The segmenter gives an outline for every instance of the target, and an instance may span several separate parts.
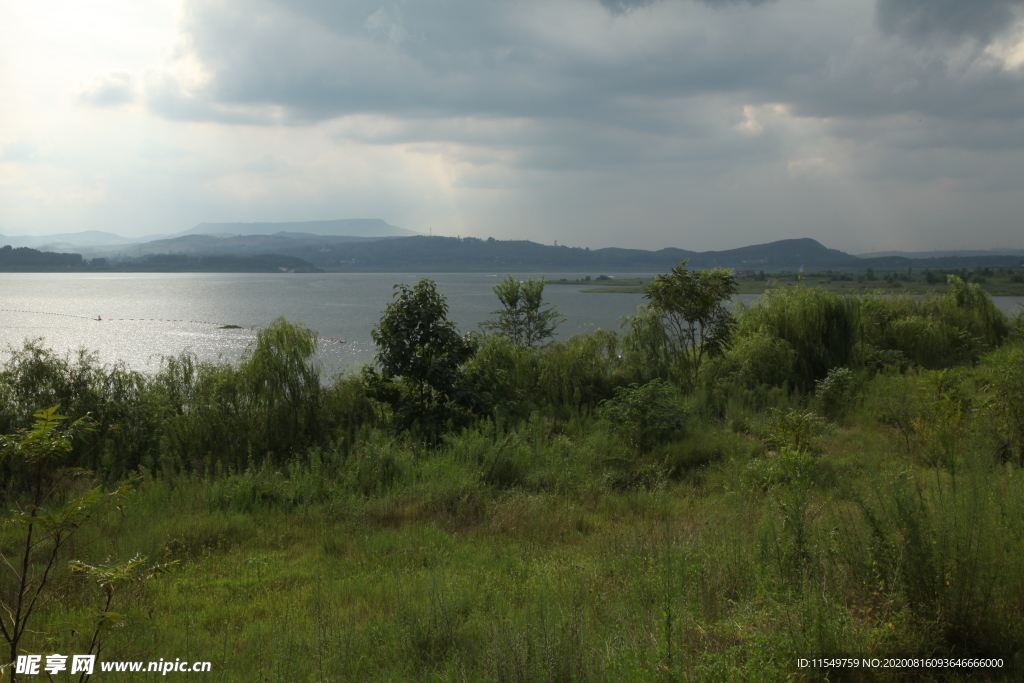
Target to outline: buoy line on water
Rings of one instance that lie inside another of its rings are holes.
[[[230,327],[222,323],[203,321],[176,319],[132,318],[110,318],[104,319],[100,316],[93,318],[86,316],[40,311],[34,311],[19,309],[14,309],[0,308],[0,312],[12,312],[54,316],[71,318],[101,322],[128,321],[135,322],[144,322],[148,321],[157,322],[183,322],[197,324],[216,326],[220,328],[255,330],[260,328],[255,327],[245,328],[238,326],[234,326]],[[318,341],[322,341],[341,344],[347,343],[346,341],[332,338],[317,337]]]

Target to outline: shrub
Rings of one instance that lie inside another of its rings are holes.
[[[623,332],[621,340],[622,364],[623,371],[632,381],[645,382],[658,378],[677,383],[685,382],[691,377],[691,371],[688,355],[684,353],[679,339],[669,334],[663,322],[661,314],[648,305],[641,305],[634,314],[623,318],[621,327]]]
[[[814,438],[820,434],[824,425],[822,419],[810,412],[789,409],[784,411],[772,410],[773,415],[768,426],[768,436],[767,441],[770,446],[781,449],[787,447],[794,451],[802,452],[807,450]]]
[[[617,389],[615,397],[601,403],[601,414],[612,424],[615,431],[623,435],[627,442],[639,452],[646,452],[651,446],[666,439],[681,429],[683,425],[684,412],[679,403],[677,390],[660,380],[654,380],[644,385],[635,384]]]
[[[316,333],[301,325],[293,325],[281,318],[259,333],[236,369],[230,365],[196,364],[186,357],[165,360],[165,366],[154,382],[170,394],[169,416],[162,427],[161,456],[165,467],[173,463],[200,471],[209,471],[219,465],[241,471],[258,464],[268,455],[275,464],[281,464],[291,455],[319,442],[327,432],[322,416],[323,394],[318,369],[312,360],[316,350]]]
[[[864,297],[862,304],[864,315],[864,339],[871,348],[902,353],[912,363],[930,369],[938,369],[975,361],[984,350],[996,347],[1008,336],[1010,329],[1006,319],[977,284],[967,284],[955,276],[950,276],[950,289],[944,296],[930,296],[923,299],[910,296],[879,295]]]
[[[618,336],[613,332],[598,330],[587,335],[575,335],[563,342],[556,342],[543,349],[538,357],[538,377],[536,387],[536,398],[551,406],[564,406],[574,408],[597,405],[601,401],[611,397],[615,387],[620,384],[619,361],[617,353]]]
[[[130,487],[125,485],[106,495],[98,487],[69,494],[71,478],[91,474],[67,465],[66,460],[73,449],[73,442],[93,428],[87,416],[70,422],[53,407],[35,412],[35,423],[31,428],[0,438],[0,461],[15,461],[12,470],[29,474],[28,486],[24,492],[14,488],[10,479],[0,491],[0,499],[11,508],[0,526],[0,562],[4,567],[4,579],[0,584],[0,636],[7,645],[11,664],[24,650],[26,637],[39,632],[39,627],[29,628],[49,602],[60,599],[66,589],[60,586],[56,568],[66,561],[74,539],[83,526],[94,525],[105,502],[124,499]]]
[[[763,294],[753,306],[742,311],[736,330],[736,339],[762,334],[783,340],[795,351],[792,378],[794,385],[807,392],[834,367],[850,365],[860,333],[860,306],[856,297],[828,292],[817,288],[795,287],[780,287]]]
[[[831,419],[835,419],[843,417],[849,409],[854,393],[854,376],[850,369],[841,367],[831,369],[826,377],[816,383],[815,397],[819,411],[824,416]]]
[[[732,385],[750,389],[762,386],[780,386],[792,378],[796,360],[796,352],[792,345],[784,339],[772,335],[761,329],[748,335],[737,337],[722,357],[716,360],[709,366],[708,379],[719,385]]]
[[[1010,346],[996,352],[987,359],[985,376],[988,381],[988,394],[987,405],[989,414],[996,424],[996,432],[1001,442],[1000,448],[1005,459],[1013,459],[1024,467],[1024,349],[1020,346]]]

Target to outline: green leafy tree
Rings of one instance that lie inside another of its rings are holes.
[[[70,563],[72,573],[86,577],[100,588],[103,594],[102,606],[96,617],[96,622],[88,649],[84,654],[101,655],[111,636],[131,622],[127,615],[113,611],[115,596],[125,591],[134,585],[138,585],[165,574],[172,566],[179,564],[177,560],[162,564],[146,565],[147,558],[137,555],[131,559],[121,564],[102,564],[93,566],[77,560]],[[84,683],[92,678],[83,672],[79,678],[79,683]]]
[[[705,359],[722,350],[734,324],[734,318],[724,305],[738,289],[734,275],[728,269],[720,268],[709,270],[693,271],[685,269],[688,260],[684,260],[667,275],[658,275],[645,289],[644,296],[650,303],[651,309],[661,316],[664,324],[681,348],[690,370],[691,380],[695,380]]]
[[[494,318],[480,325],[483,329],[497,332],[519,346],[532,347],[552,336],[556,328],[565,318],[553,307],[544,308],[543,299],[545,279],[534,280],[531,276],[526,282],[521,282],[507,274],[503,281],[494,285],[493,289],[504,309],[493,311]]]
[[[88,416],[68,423],[55,407],[36,412],[34,426],[13,435],[0,437],[0,460],[13,459],[31,475],[28,492],[12,489],[9,481],[0,498],[14,509],[3,521],[4,526],[0,548],[3,570],[7,575],[0,583],[0,635],[9,648],[10,663],[15,661],[36,614],[56,599],[57,568],[66,560],[75,534],[96,517],[104,502],[125,497],[130,487],[125,485],[106,495],[96,487],[80,495],[67,497],[68,478],[89,473],[73,468],[62,467],[62,461],[73,451],[73,441],[94,428]],[[12,666],[12,682],[17,675]]]
[[[417,425],[430,437],[435,437],[448,427],[458,427],[467,423],[482,403],[482,398],[466,375],[463,366],[475,353],[475,347],[471,340],[463,336],[447,318],[448,306],[446,299],[436,291],[435,282],[424,278],[413,288],[403,284],[396,285],[395,300],[387,306],[383,316],[371,334],[377,348],[376,367],[364,370],[369,389],[373,397],[391,405],[398,425],[405,430]]]

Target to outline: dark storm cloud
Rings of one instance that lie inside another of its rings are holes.
[[[373,116],[395,122],[385,133],[348,130],[339,134],[366,141],[453,142],[468,148],[516,149],[504,158],[529,166],[598,165],[662,159],[667,149],[680,156],[711,157],[716,149],[731,162],[748,152],[755,159],[774,143],[736,135],[739,113],[747,105],[784,104],[792,114],[820,119],[882,120],[894,116],[920,116],[923,121],[1016,120],[1024,116],[1024,81],[1021,68],[1008,68],[982,48],[1001,33],[1023,0],[879,0],[875,7],[856,0],[812,5],[784,0],[699,0],[684,2],[638,0],[487,2],[465,0],[384,4],[368,0],[340,3],[323,0],[189,0],[183,12],[181,53],[202,66],[207,78],[187,88],[172,69],[146,78],[146,105],[165,118],[247,124],[302,125],[346,117]],[[987,44],[961,47],[956,36],[965,36]],[[466,119],[495,122],[493,128],[466,125]],[[956,135],[952,127],[938,127],[943,134]],[[944,40],[920,40],[935,34]]]
[[[551,12],[549,17],[521,6],[464,2],[406,5],[399,10],[368,2],[325,3],[306,0],[287,4],[229,2],[192,2],[183,25],[187,48],[212,76],[206,84],[189,95],[170,77],[149,86],[153,109],[170,118],[215,116],[215,109],[281,107],[287,122],[298,123],[371,112],[408,116],[470,115],[600,119],[643,118],[648,102],[712,91],[735,91],[774,81],[780,74],[814,68],[816,57],[757,37],[739,42],[718,28],[696,25],[689,28],[676,16],[680,29],[674,36],[663,33],[653,45],[635,30],[601,25],[600,18],[579,11]],[[606,41],[588,34],[603,30]],[[189,106],[186,96],[201,101]]]
[[[117,72],[96,79],[89,85],[77,93],[77,99],[80,103],[96,107],[114,107],[132,102],[136,99],[135,80],[131,73]]]
[[[1011,27],[1017,11],[1024,6],[1024,0],[878,0],[876,7],[878,25],[886,33],[905,37],[917,41],[936,38],[955,41],[970,38],[986,43]]]

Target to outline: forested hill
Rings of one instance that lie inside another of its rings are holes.
[[[260,254],[248,256],[224,255],[148,255],[139,259],[111,262],[105,258],[83,259],[80,254],[45,252],[25,247],[15,248],[7,245],[0,248],[0,272],[93,272],[116,271],[149,272],[320,272],[312,264],[295,256],[272,254]]]
[[[426,270],[532,270],[553,269],[576,270],[647,270],[666,269],[687,258],[691,267],[702,268],[719,266],[737,268],[859,267],[861,259],[823,246],[812,239],[794,239],[718,252],[697,252],[675,248],[667,248],[655,251],[617,248],[595,249],[547,245],[522,240],[502,241],[491,239],[414,236],[383,241],[324,245],[317,248],[307,245],[303,250],[286,252],[299,255],[320,266],[352,270],[382,270],[406,268],[418,268]]]
[[[45,252],[26,247],[14,248],[9,245],[0,247],[0,270],[7,271],[40,271],[63,270],[83,270],[83,259],[81,254]]]
[[[594,249],[545,245],[527,241],[502,241],[491,239],[416,236],[369,242],[313,245],[307,244],[293,250],[286,249],[282,252],[302,257],[320,267],[354,271],[385,271],[411,268],[427,271],[550,270],[583,271],[646,271],[665,270],[688,258],[690,268],[726,267],[740,270],[827,269],[846,270],[956,267],[1011,267],[1021,265],[1020,256],[985,256],[964,258],[914,259],[895,257],[865,259],[826,247],[811,238],[792,239],[722,251],[695,252],[676,248],[667,248],[655,251],[615,248]]]
[[[1018,255],[994,256],[990,255],[931,258],[911,258],[896,256],[863,258],[825,247],[811,238],[785,240],[722,251],[696,252],[672,247],[655,251],[617,248],[594,249],[540,244],[531,241],[419,236],[376,239],[279,233],[273,235],[224,238],[194,235],[133,246],[137,256],[130,258],[96,258],[84,260],[79,254],[57,254],[7,246],[0,250],[0,271],[116,270],[149,271],[267,272],[284,271],[310,272],[320,268],[349,272],[418,270],[424,272],[473,271],[664,272],[686,258],[691,268],[725,267],[740,270],[863,270],[870,268],[885,270],[904,270],[908,268],[1019,267],[1024,259]]]

